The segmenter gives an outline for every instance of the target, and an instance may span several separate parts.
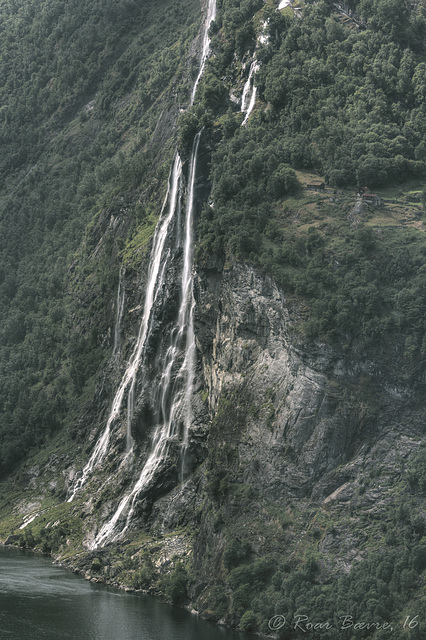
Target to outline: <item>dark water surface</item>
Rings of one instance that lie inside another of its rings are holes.
[[[203,640],[247,640],[251,637],[216,627],[183,610],[163,604],[147,596],[126,593],[89,582],[52,564],[49,558],[8,548],[0,547],[0,640]]]

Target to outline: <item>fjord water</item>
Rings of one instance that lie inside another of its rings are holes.
[[[22,640],[26,638],[33,640],[244,640],[246,635],[215,627],[181,609],[166,605],[146,596],[125,593],[90,583],[52,564],[49,558],[6,548],[0,546],[0,640]]]

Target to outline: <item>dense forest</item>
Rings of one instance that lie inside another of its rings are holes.
[[[151,214],[149,202],[158,180],[167,178],[171,150],[150,142],[162,110],[188,101],[189,79],[176,83],[175,77],[181,77],[187,49],[195,35],[194,18],[200,15],[199,3],[193,0],[178,3],[96,2],[73,1],[64,5],[54,2],[13,2],[1,1],[0,100],[1,177],[0,340],[0,473],[11,468],[31,448],[39,445],[66,422],[71,423],[74,409],[84,401],[83,390],[107,356],[109,345],[104,335],[108,304],[118,283],[118,238],[111,239],[109,249],[85,268],[85,259],[97,248],[94,227],[107,208],[119,211],[126,194],[128,227],[143,224]],[[83,287],[97,289],[90,302],[81,302]],[[128,197],[144,181],[144,196]],[[160,147],[163,158],[161,163],[154,162]],[[103,318],[94,327],[91,317]],[[157,176],[151,175],[155,163]]]
[[[426,178],[425,46],[426,18],[422,5],[413,10],[401,2],[351,3],[362,18],[363,29],[354,23],[343,24],[331,2],[304,3],[303,19],[293,18],[259,2],[224,2],[217,22],[212,28],[213,56],[205,76],[198,103],[181,118],[181,144],[183,149],[194,128],[203,123],[213,138],[222,135],[213,155],[211,206],[206,208],[198,228],[199,239],[198,256],[201,261],[212,253],[229,254],[256,263],[288,290],[310,302],[304,330],[309,338],[319,336],[347,343],[356,337],[371,347],[389,339],[389,333],[402,340],[409,371],[423,362],[426,344],[424,319],[426,307],[423,266],[426,249],[423,234],[408,229],[403,235],[390,228],[378,229],[371,225],[350,229],[345,210],[327,201],[322,205],[323,224],[306,227],[293,223],[305,204],[295,170],[313,170],[335,189],[347,187],[354,191],[364,184],[379,189],[411,179],[424,186]],[[229,98],[229,92],[238,80],[238,72],[246,74],[254,51],[260,68],[254,77],[258,92],[257,105],[246,126],[241,126],[242,116]],[[233,51],[239,55],[237,66],[233,58]],[[267,35],[259,42],[259,32]]]

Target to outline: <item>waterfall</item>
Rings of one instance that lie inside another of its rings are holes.
[[[254,76],[259,69],[258,63],[256,59],[256,55],[255,54],[250,67],[249,74],[244,86],[241,99],[241,112],[245,113],[245,116],[241,126],[246,125],[255,105],[257,94],[257,88],[254,83]],[[261,31],[257,38],[257,42],[266,45],[269,41],[269,35],[264,34],[269,21],[269,19],[266,21],[261,23]],[[283,0],[279,5],[277,9],[279,10],[287,6],[291,6],[291,0]],[[250,100],[248,104],[247,103],[249,94],[250,96]]]
[[[259,68],[256,59],[254,59],[250,67],[249,75],[245,84],[242,95],[241,106],[241,112],[245,112],[245,117],[243,121],[242,125],[246,124],[254,107],[256,99],[257,89],[254,84],[254,75]],[[247,98],[250,92],[251,89],[251,95],[249,103],[247,107]]]
[[[181,482],[185,475],[185,460],[189,437],[189,431],[193,418],[191,401],[193,392],[193,384],[195,373],[195,359],[196,349],[193,317],[194,313],[195,301],[193,293],[192,265],[193,261],[193,224],[195,181],[198,150],[201,133],[200,131],[194,138],[189,177],[189,195],[186,213],[184,267],[182,282],[182,297],[185,301],[187,320],[187,326],[185,352],[185,358],[182,369],[186,372],[186,382],[183,400],[183,433],[181,459]]]
[[[193,257],[193,241],[192,234],[196,168],[201,131],[195,137],[190,162],[183,248],[183,261],[181,283],[181,297],[176,325],[170,337],[170,343],[160,364],[162,372],[160,383],[153,393],[153,403],[157,410],[157,422],[152,441],[151,451],[138,479],[132,490],[124,496],[111,519],[102,526],[94,542],[94,548],[102,546],[107,542],[112,542],[123,535],[130,525],[138,500],[143,492],[147,490],[156,472],[167,455],[170,444],[179,439],[179,429],[182,425],[181,468],[181,478],[184,473],[184,463],[188,439],[188,434],[192,418],[191,401],[193,389],[195,358],[195,341],[193,321],[193,313],[194,305],[192,267]]]
[[[243,90],[241,101],[241,112],[246,112],[247,108],[247,97],[249,92],[251,88],[251,85],[254,68],[254,62],[250,65],[249,75],[245,84]]]
[[[121,266],[119,274],[119,281],[117,293],[116,306],[116,318],[114,331],[114,335],[113,358],[119,352],[120,348],[121,328],[121,324],[123,316],[124,309],[125,293],[125,268]]]
[[[166,293],[168,268],[175,268],[177,261],[181,261],[181,287],[176,319],[171,330],[167,333],[164,328],[160,340],[168,344],[156,361],[159,380],[157,384],[153,384],[154,378],[146,378],[144,382],[152,409],[151,422],[153,429],[150,452],[134,486],[121,500],[113,516],[101,528],[93,544],[94,548],[121,537],[129,526],[141,494],[146,493],[157,471],[167,455],[173,442],[179,449],[177,457],[180,461],[180,478],[185,476],[185,461],[192,418],[192,401],[196,351],[193,319],[195,303],[193,293],[193,220],[196,170],[201,131],[195,136],[189,164],[188,185],[184,220],[181,224],[182,164],[178,153],[176,153],[167,193],[154,236],[148,271],[144,308],[136,343],[113,401],[105,428],[79,478],[74,484],[68,502],[72,501],[94,470],[104,459],[107,454],[112,432],[123,410],[123,405],[127,393],[127,455],[133,450],[131,431],[138,371],[147,372],[150,363],[148,346],[157,320],[162,318],[162,310]],[[204,30],[200,69],[192,90],[190,104],[194,101],[196,90],[205,68],[210,46],[208,32],[210,25],[216,14],[216,0],[209,0]],[[119,348],[120,328],[124,298],[124,280],[119,284],[114,352]],[[175,250],[170,245],[173,238]]]
[[[202,54],[200,64],[199,72],[193,87],[191,96],[190,105],[192,105],[194,101],[197,88],[200,80],[204,72],[206,63],[209,55],[210,45],[210,40],[208,34],[209,29],[212,22],[216,16],[216,0],[209,0],[204,32],[203,37],[203,41]]]
[[[137,373],[140,366],[148,331],[149,322],[152,308],[164,281],[165,265],[165,260],[163,255],[170,224],[175,214],[182,171],[182,165],[179,155],[176,154],[167,194],[163,206],[159,222],[156,228],[150,260],[142,319],[136,343],[128,364],[114,398],[106,426],[82,472],[81,476],[74,485],[68,503],[73,500],[78,490],[83,486],[94,469],[105,458],[108,448],[112,426],[120,414],[126,391],[129,391],[128,402],[127,429],[128,434],[133,413],[133,396]],[[168,201],[169,205],[167,214],[164,214]]]

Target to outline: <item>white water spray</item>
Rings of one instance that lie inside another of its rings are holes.
[[[254,69],[254,63],[253,61],[250,67],[249,74],[249,75],[245,84],[243,90],[241,101],[241,112],[246,112],[247,108],[247,97],[250,91]]]
[[[210,40],[208,34],[209,29],[212,23],[216,16],[216,0],[209,0],[204,32],[203,37],[203,43],[201,60],[200,65],[199,72],[193,87],[191,96],[190,105],[192,105],[194,101],[197,88],[200,80],[204,72],[206,63],[209,55],[210,47]]]
[[[78,490],[83,486],[94,469],[104,459],[108,449],[112,425],[119,416],[121,411],[125,393],[130,389],[128,401],[127,432],[128,435],[133,412],[133,395],[137,372],[140,366],[147,335],[150,316],[153,305],[162,285],[164,277],[164,259],[163,255],[165,243],[171,221],[175,212],[182,170],[182,163],[177,153],[176,155],[171,178],[169,182],[169,188],[164,202],[160,219],[155,232],[149,267],[143,314],[138,336],[135,346],[127,367],[113,401],[111,410],[103,434],[97,442],[92,454],[84,468],[81,476],[75,484],[68,502],[73,500]],[[163,214],[169,201],[168,214]],[[163,267],[160,274],[160,266]]]
[[[246,124],[250,116],[255,104],[256,99],[257,89],[254,83],[254,75],[259,69],[256,59],[254,59],[250,67],[249,75],[245,84],[243,91],[241,105],[241,112],[245,112],[245,117],[242,123],[242,126]],[[247,106],[247,98],[250,93],[250,100]]]
[[[176,325],[171,337],[170,344],[161,365],[163,373],[153,399],[158,411],[159,422],[155,429],[152,443],[151,452],[133,489],[123,497],[116,511],[110,520],[103,525],[94,542],[94,548],[102,546],[107,542],[111,542],[124,535],[130,524],[141,493],[148,488],[156,472],[167,455],[170,444],[179,439],[179,426],[183,426],[181,454],[181,477],[184,473],[184,463],[188,439],[188,434],[192,419],[191,401],[193,389],[195,358],[195,341],[193,321],[193,313],[194,305],[192,267],[193,257],[193,217],[196,168],[201,131],[195,136],[190,163],[188,198],[186,209],[181,292],[181,301]],[[183,362],[181,356],[184,352]]]
[[[255,105],[257,94],[257,88],[254,83],[254,77],[259,68],[259,66],[255,55],[250,67],[249,74],[243,89],[241,101],[241,112],[245,113],[245,116],[241,126],[246,125],[253,110]],[[269,36],[264,33],[267,26],[268,21],[262,23],[262,30],[258,37],[258,43],[265,45],[269,43]],[[291,0],[282,0],[277,8],[279,10],[292,5]],[[248,102],[248,96],[250,96],[250,100]]]

